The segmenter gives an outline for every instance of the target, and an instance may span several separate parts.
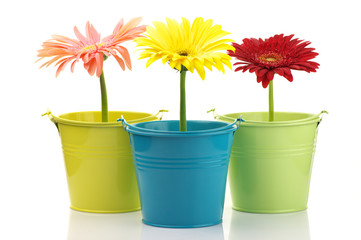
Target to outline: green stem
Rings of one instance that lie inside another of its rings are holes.
[[[104,71],[103,71],[100,77],[100,81],[101,95],[101,99],[102,111],[101,115],[102,119],[102,122],[108,122],[108,108],[107,93],[105,81],[104,75]]]
[[[185,83],[186,73],[187,69],[182,65],[182,67],[180,73],[180,131],[187,131],[186,110],[186,102]]]
[[[272,79],[269,83],[269,121],[274,121],[274,107],[273,90],[273,81]]]

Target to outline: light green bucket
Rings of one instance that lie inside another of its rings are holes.
[[[319,114],[315,114],[284,112],[275,112],[275,121],[271,122],[268,121],[268,112],[252,112],[227,114],[223,116],[215,114],[216,119],[229,122],[233,121],[241,115],[245,121],[235,134],[230,160],[229,173],[229,179],[233,208],[240,211],[262,213],[278,213],[299,211],[307,208],[309,188],[318,128],[323,113],[328,113],[323,111]]]

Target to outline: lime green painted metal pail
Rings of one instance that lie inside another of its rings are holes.
[[[60,135],[65,163],[70,200],[72,209],[80,211],[106,213],[135,211],[140,209],[140,203],[135,171],[133,164],[130,144],[128,134],[122,129],[122,124],[115,121],[123,115],[128,119],[130,123],[158,120],[157,116],[149,113],[113,111],[109,112],[109,122],[105,123],[101,122],[101,114],[99,111],[89,112],[78,112],[63,114],[57,117],[53,115],[48,110],[47,114],[57,127]]]
[[[252,112],[227,114],[223,116],[215,115],[217,119],[230,122],[241,115],[245,121],[235,134],[230,160],[229,173],[229,179],[233,208],[240,211],[262,213],[274,213],[293,212],[306,209],[307,205],[310,181],[317,136],[318,128],[323,111],[319,115],[313,114],[285,112],[275,112],[275,121],[271,122],[268,121],[268,112]]]

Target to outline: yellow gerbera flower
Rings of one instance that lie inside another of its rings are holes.
[[[162,59],[163,64],[169,62],[170,66],[181,71],[183,66],[193,73],[195,68],[199,75],[204,81],[205,77],[205,67],[212,71],[212,66],[224,73],[224,68],[223,64],[232,69],[231,61],[231,57],[227,54],[219,51],[226,50],[230,50],[234,51],[234,47],[226,43],[235,42],[230,39],[220,39],[230,33],[222,30],[220,25],[214,25],[211,19],[204,21],[202,17],[197,17],[192,24],[184,17],[180,24],[175,20],[166,18],[166,24],[162,22],[153,22],[154,27],[147,26],[145,37],[140,37],[135,40],[139,47],[143,50],[139,59],[149,58],[146,64],[147,67],[157,60]]]

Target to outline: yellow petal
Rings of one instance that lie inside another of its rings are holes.
[[[232,50],[234,49],[231,45],[227,44],[218,44],[220,45],[216,45],[211,47],[207,49],[207,52],[212,52],[224,50]]]
[[[173,19],[166,18],[167,23],[168,25],[169,31],[171,34],[171,40],[172,40],[174,44],[179,44],[180,40],[181,42],[181,37],[180,28],[178,22],[175,20],[171,20]]]
[[[228,59],[221,58],[222,63],[226,65],[231,71],[232,69],[232,65],[230,60]]]
[[[191,73],[196,69],[201,78],[205,80],[205,67],[211,71],[213,66],[220,71],[224,72],[224,65],[231,68],[231,57],[224,53],[225,50],[234,50],[234,46],[227,44],[234,41],[230,39],[221,39],[229,33],[222,30],[220,25],[213,25],[213,20],[209,19],[205,21],[202,17],[198,17],[191,24],[188,19],[183,17],[180,23],[173,19],[166,18],[166,23],[158,22],[153,22],[154,27],[148,27],[145,37],[136,39],[137,47],[142,48],[142,53],[139,58],[149,58],[146,65],[148,66],[158,59],[162,59],[163,64],[169,62],[170,67],[180,70],[183,64]]]
[[[182,21],[181,26],[182,30],[183,42],[187,42],[190,41],[190,24],[189,20],[183,17],[182,16]]]
[[[135,42],[138,44],[137,47],[146,47],[153,48],[158,50],[162,50],[163,48],[163,46],[156,41],[155,41],[151,39],[142,37],[143,38],[139,38],[135,39]]]
[[[143,54],[137,59],[139,60],[147,58],[151,56],[151,54],[145,54],[141,53]]]
[[[212,65],[211,61],[210,61],[206,59],[204,59],[204,63],[203,63],[206,68],[207,66],[207,70],[208,68],[211,72],[212,70]]]
[[[180,63],[182,62],[177,61],[179,62],[176,62],[175,68],[179,71],[181,71],[182,64]]]
[[[170,60],[171,58],[172,60],[172,56],[167,54],[165,55],[163,55],[162,58],[162,63],[164,64]]]
[[[205,71],[203,66],[201,62],[202,61],[197,60],[199,59],[194,59],[193,61],[195,69],[197,70],[197,72],[202,79],[203,80],[205,80]]]
[[[152,35],[152,38],[156,38],[154,37],[157,36],[156,40],[162,40],[164,46],[167,47],[170,42],[172,41],[170,35],[169,29],[168,29],[167,25],[161,22],[153,22],[153,24],[155,27],[155,31],[149,32],[150,35]]]
[[[222,40],[218,40],[213,42],[209,42],[208,44],[204,44],[202,47],[202,51],[208,51],[208,49],[212,49],[212,48],[222,44],[227,43],[234,42],[234,40],[228,39],[220,39]],[[233,48],[232,46],[228,44],[230,46]]]
[[[146,68],[147,67],[151,64],[157,60],[161,58],[161,56],[159,55],[155,55],[151,57],[150,57],[146,64]]]
[[[191,72],[193,73],[194,69],[193,63],[192,65],[188,58],[186,58],[182,60],[181,64],[185,67]]]
[[[231,33],[221,30],[221,26],[219,25],[215,25],[210,29],[208,33],[207,40],[204,44],[208,44],[209,42],[213,42],[225,36],[230,34]]]
[[[175,67],[177,63],[177,61],[172,60],[171,58],[169,61],[169,64],[172,69],[175,68]]]
[[[212,59],[214,60],[215,66],[218,70],[223,72],[224,73],[225,72],[222,62],[217,58]]]

